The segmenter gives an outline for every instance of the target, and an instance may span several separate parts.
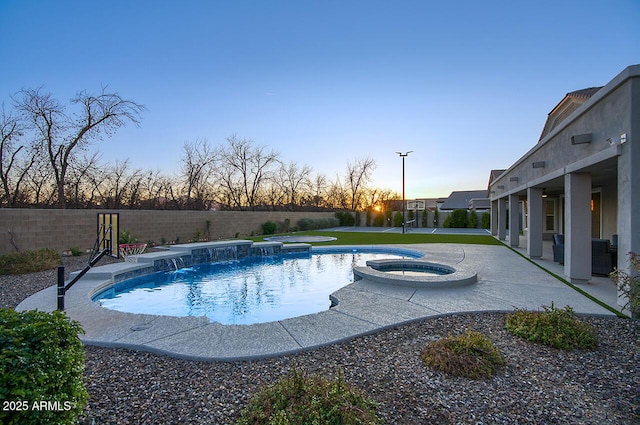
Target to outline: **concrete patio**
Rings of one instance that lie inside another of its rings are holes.
[[[446,244],[402,245],[425,253],[425,260],[451,265],[462,264],[477,271],[478,282],[469,286],[432,289],[403,287],[361,280],[346,286],[333,294],[340,303],[328,311],[274,322],[250,325],[225,325],[210,322],[204,317],[179,317],[144,315],[123,313],[102,308],[90,298],[94,288],[105,281],[82,278],[67,294],[66,311],[69,317],[80,322],[86,333],[81,337],[85,343],[103,346],[122,347],[159,353],[187,359],[232,360],[275,356],[334,343],[403,323],[429,317],[465,312],[494,311],[510,311],[517,308],[537,310],[552,303],[560,308],[569,305],[579,314],[614,315],[610,311],[552,276],[505,246]],[[50,287],[23,301],[16,310],[38,309],[48,311],[54,310],[56,305],[56,287]],[[616,289],[607,278],[595,278],[584,290],[612,307],[616,308]],[[538,263],[561,275],[561,270],[545,256]]]

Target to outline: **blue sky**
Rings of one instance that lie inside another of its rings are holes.
[[[81,90],[97,93],[104,84],[124,97],[147,106],[140,129],[130,125],[97,145],[105,161],[129,159],[135,168],[160,169],[170,175],[177,171],[183,142],[205,138],[214,145],[234,134],[279,151],[283,160],[307,164],[330,179],[344,173],[347,162],[369,155],[379,164],[374,174],[375,184],[401,192],[401,161],[395,151],[414,151],[406,160],[406,198],[447,196],[453,190],[485,189],[491,168],[507,168],[537,142],[548,112],[570,91],[605,84],[628,65],[640,63],[640,0],[440,1],[138,1],[0,0],[0,101],[10,105],[10,96],[20,89],[41,87],[65,102]]]

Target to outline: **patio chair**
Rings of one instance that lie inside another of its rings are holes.
[[[553,234],[553,243],[552,247],[553,251],[553,261],[560,264],[564,264],[564,247],[565,249],[564,240],[564,235],[560,234]]]
[[[614,259],[615,254],[608,239],[592,239],[592,274],[608,276],[613,271]]]

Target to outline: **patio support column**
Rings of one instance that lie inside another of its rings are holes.
[[[508,198],[509,206],[509,245],[513,247],[519,247],[519,231],[520,203],[519,196],[512,194],[510,194]]]
[[[591,261],[592,255],[591,238],[591,175],[587,173],[570,173],[565,175],[565,262],[564,273],[572,283],[587,283],[591,278]]]
[[[497,236],[498,232],[498,202],[497,200],[493,200],[492,202],[491,200],[491,233],[493,236]]]
[[[621,147],[622,154],[618,158],[617,195],[617,231],[618,237],[617,268],[633,276],[636,272],[634,267],[630,264],[627,253],[632,252],[640,253],[640,205],[640,167],[640,137],[636,137],[635,140],[627,140]],[[634,105],[637,111],[640,111],[640,87],[636,86],[636,91],[639,95],[634,97]],[[632,134],[640,134],[640,122],[632,119]],[[618,291],[618,306],[624,306],[628,300],[621,291]],[[636,111],[636,117],[640,116]]]
[[[541,258],[543,253],[543,213],[542,190],[537,188],[528,188],[527,191],[528,223],[527,254],[529,258]]]
[[[507,210],[506,205],[506,198],[499,198],[498,201],[498,240],[506,240],[506,226],[507,222],[506,217]]]

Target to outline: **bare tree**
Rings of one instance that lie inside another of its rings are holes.
[[[295,207],[300,205],[301,192],[304,192],[311,187],[310,176],[312,172],[312,168],[306,164],[301,167],[296,163],[291,161],[287,164],[281,163],[278,172],[277,184],[281,189],[283,193],[287,198],[286,202],[289,209],[293,210]]]
[[[20,119],[12,114],[6,112],[3,103],[0,113],[0,178],[2,182],[2,204],[9,206],[15,206],[21,198],[24,202],[28,196],[22,191],[23,184],[28,172],[35,162],[35,155],[30,155],[25,151],[30,150],[27,146],[20,143],[19,139],[22,138],[24,129]]]
[[[227,139],[227,144],[221,151],[220,163],[218,167],[219,179],[229,204],[242,209],[248,208],[252,210],[256,208],[261,190],[263,190],[266,183],[271,177],[273,172],[272,167],[277,163],[279,155],[276,151],[267,151],[265,146],[256,146],[253,141],[245,139],[239,139],[234,135]]]
[[[117,161],[112,165],[108,166],[107,171],[100,185],[101,189],[101,203],[103,207],[110,208],[121,208],[131,206],[130,199],[138,197],[132,193],[138,190],[141,183],[142,175],[142,170],[138,169],[131,169],[128,159],[124,161]]]
[[[171,179],[162,174],[160,170],[151,170],[143,172],[140,182],[140,208],[149,209],[167,209],[167,200],[166,195],[170,190],[172,183]]]
[[[210,191],[212,184],[211,180],[213,175],[214,166],[218,155],[216,151],[211,147],[206,139],[201,139],[194,142],[185,142],[181,159],[181,174],[180,178],[184,189],[185,197],[185,207],[193,209],[206,209],[212,197]]]
[[[55,180],[59,208],[65,208],[65,186],[68,171],[72,157],[77,151],[85,148],[94,141],[99,140],[103,137],[112,135],[116,130],[128,123],[139,125],[140,116],[145,107],[132,101],[122,99],[118,94],[105,92],[105,87],[99,95],[92,95],[84,91],[79,92],[71,101],[74,105],[79,105],[79,111],[69,116],[65,113],[65,107],[49,94],[42,93],[41,88],[21,90],[16,101],[17,107],[23,112],[38,141],[46,151]]]
[[[331,181],[328,186],[326,190],[326,198],[325,203],[328,208],[333,209],[348,209],[349,205],[347,192],[339,176],[336,176],[335,180]]]
[[[362,206],[362,199],[367,185],[370,181],[373,172],[377,165],[373,159],[369,157],[357,159],[354,163],[348,162],[345,179],[349,189],[350,199],[349,209],[355,211]]]
[[[312,182],[310,189],[309,200],[309,204],[315,207],[325,206],[326,199],[326,189],[327,185],[326,176],[322,174],[316,174],[316,175]]]
[[[70,161],[67,179],[67,203],[75,208],[90,207],[94,205],[96,195],[99,189],[100,182],[105,172],[100,163],[100,154],[94,153],[90,156],[73,156]]]
[[[47,158],[42,155],[40,151],[35,151],[33,157],[35,161],[33,166],[28,170],[25,180],[25,186],[27,186],[30,194],[30,204],[40,207],[47,207],[51,206],[55,199],[56,194],[56,190],[52,171]]]

